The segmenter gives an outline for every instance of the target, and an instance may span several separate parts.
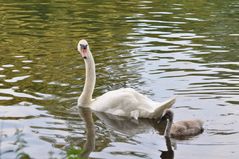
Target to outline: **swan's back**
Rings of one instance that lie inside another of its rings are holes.
[[[185,121],[181,121],[175,122],[172,126],[170,133],[172,137],[181,137],[192,136],[197,135],[203,132],[203,122],[200,120],[189,120]]]
[[[115,91],[110,91],[97,98],[92,102],[90,106],[93,110],[101,112],[103,112],[115,115],[122,116],[132,117],[136,119],[140,117],[141,118],[157,118],[161,116],[165,108],[170,108],[175,101],[175,99],[174,98],[167,101],[163,103],[155,102],[150,99],[147,97],[130,88],[121,88],[123,89],[113,90]]]

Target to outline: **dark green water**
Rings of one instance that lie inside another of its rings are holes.
[[[150,1],[124,1],[120,2],[106,1],[73,1],[52,0],[32,1],[0,0],[0,123],[1,129],[0,142],[0,157],[4,159],[19,158],[23,152],[34,158],[66,158],[66,151],[70,146],[83,147],[86,141],[95,141],[95,149],[89,154],[90,158],[122,159],[159,158],[173,157],[179,159],[191,158],[222,159],[226,158],[237,159],[239,155],[238,147],[239,143],[239,52],[239,4],[238,0],[216,1],[178,1],[174,0]],[[205,123],[205,130],[203,134],[186,140],[172,140],[177,146],[176,150],[161,153],[167,150],[165,140],[156,127],[145,121],[137,123],[122,120],[104,119],[101,115],[93,114],[93,118],[95,125],[95,140],[93,135],[87,138],[85,123],[77,111],[72,110],[76,105],[77,98],[81,93],[84,83],[84,63],[76,50],[77,42],[83,38],[87,39],[95,58],[97,73],[97,82],[94,97],[99,96],[105,92],[123,87],[131,87],[155,100],[162,101],[172,96],[177,95],[177,101],[173,108],[175,115],[175,120],[181,120],[195,118],[201,118]]]

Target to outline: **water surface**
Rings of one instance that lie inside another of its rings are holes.
[[[205,123],[205,130],[203,134],[186,140],[174,140],[170,141],[178,147],[168,152],[167,144],[162,134],[162,129],[147,121],[130,121],[93,113],[95,132],[95,150],[89,154],[90,158],[118,159],[125,158],[160,158],[173,157],[179,159],[187,158],[196,159],[201,157],[211,159],[238,158],[239,118],[239,56],[238,51],[239,29],[239,3],[235,0],[213,2],[205,1],[186,1],[180,2],[172,0],[159,2],[155,0],[118,2],[104,1],[74,1],[66,2],[61,0],[43,1],[39,2],[27,0],[22,2],[1,0],[0,5],[0,122],[1,129],[0,144],[0,158],[15,158],[23,153],[27,154],[32,158],[65,158],[67,150],[70,146],[83,147],[87,139],[85,122],[79,112],[72,110],[76,105],[77,98],[81,93],[84,83],[84,64],[76,49],[77,42],[83,38],[87,39],[94,55],[97,69],[97,81],[94,96],[96,97],[108,91],[124,87],[131,87],[155,100],[162,101],[172,96],[177,96],[177,101],[173,108],[175,115],[175,120],[181,120],[195,118],[201,118]]]

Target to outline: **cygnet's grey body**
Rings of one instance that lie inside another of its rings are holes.
[[[180,121],[173,123],[173,118],[174,114],[172,110],[166,109],[168,110],[165,110],[161,119],[167,119],[167,124],[165,129],[164,136],[176,138],[181,137],[194,136],[199,134],[203,132],[203,122],[200,120],[190,120]]]

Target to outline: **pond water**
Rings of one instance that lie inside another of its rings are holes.
[[[7,159],[24,157],[37,158],[66,158],[69,147],[83,148],[88,146],[86,156],[93,158],[116,159],[140,159],[173,158],[182,159],[187,158],[196,159],[200,158],[211,159],[238,158],[239,134],[239,41],[239,4],[238,0],[216,1],[184,1],[168,0],[124,1],[120,2],[112,1],[94,1],[88,0],[80,1],[46,0],[38,1],[26,0],[21,2],[14,0],[0,0],[0,7],[0,129],[0,158]],[[87,126],[84,115],[80,115],[81,110],[76,109],[76,101],[82,90],[85,76],[84,63],[76,49],[77,42],[83,38],[87,39],[95,58],[97,73],[97,81],[94,96],[96,97],[110,90],[114,90],[123,87],[131,87],[155,100],[162,101],[173,96],[177,96],[177,100],[172,108],[175,113],[175,120],[199,118],[204,121],[205,132],[201,135],[183,140],[171,140],[173,148],[169,149],[168,142],[162,135],[162,129],[148,121],[135,121],[94,113]],[[95,150],[91,149],[95,142]]]

